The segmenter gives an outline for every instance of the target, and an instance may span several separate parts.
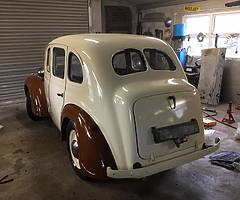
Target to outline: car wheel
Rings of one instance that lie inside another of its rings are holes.
[[[83,179],[89,179],[83,172],[83,171],[80,166],[79,157],[79,150],[80,148],[78,144],[77,131],[76,131],[74,126],[72,122],[69,122],[67,128],[67,132],[68,138],[67,143],[67,147],[69,155],[69,158],[72,166],[74,170],[79,177]]]
[[[34,112],[32,110],[31,97],[28,91],[26,93],[26,107],[27,113],[30,119],[34,121],[37,121],[41,119],[42,118],[34,114]]]

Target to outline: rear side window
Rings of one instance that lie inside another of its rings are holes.
[[[78,58],[75,54],[71,53],[69,55],[69,72],[68,70],[69,75],[69,79],[74,82],[78,83],[82,83],[83,81],[83,75],[82,66]]]
[[[169,56],[168,56],[164,53],[158,50],[154,49],[145,49],[144,52],[144,54],[150,67],[155,70],[172,70],[172,71],[176,69],[176,68],[173,62],[172,61]]]
[[[113,60],[113,67],[115,72],[120,75],[125,75],[138,72],[146,71],[147,68],[146,67],[144,59],[142,54],[140,51],[133,49],[128,49],[114,55]]]
[[[64,76],[65,60],[65,50],[60,48],[54,48],[53,51],[53,75],[59,78],[62,78],[63,80]]]

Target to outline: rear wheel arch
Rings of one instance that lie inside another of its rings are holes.
[[[107,179],[107,175],[106,173],[107,167],[111,167],[113,169],[117,169],[116,163],[111,150],[108,143],[105,138],[104,134],[102,132],[99,127],[89,114],[79,107],[72,104],[68,104],[63,109],[61,122],[62,139],[68,138],[67,133],[67,127],[69,122],[73,123],[78,133],[80,139],[79,140],[80,151],[79,152],[80,164],[82,169],[85,169],[85,174],[91,178],[103,180]]]
[[[33,109],[31,95],[29,90],[27,86],[25,85],[24,84],[24,89],[26,97],[26,110],[28,115],[31,120],[35,121],[42,120],[40,119],[42,118],[37,115],[35,113]]]

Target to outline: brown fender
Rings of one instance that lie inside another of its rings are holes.
[[[44,79],[41,77],[37,75],[30,75],[25,81],[24,87],[25,91],[25,94],[29,93],[31,101],[32,112],[37,116],[42,117],[47,117],[48,115],[48,110],[47,105],[45,92],[44,87]]]
[[[64,107],[62,114],[62,134],[66,134],[66,127],[68,122],[71,121],[74,125],[77,132],[78,144],[80,148],[79,156],[80,166],[86,176],[91,177],[95,179],[103,180],[107,179],[106,170],[107,172],[107,167],[111,167],[113,169],[117,169],[115,161],[109,146],[97,124],[94,121],[86,112],[77,106],[72,104],[69,104]]]

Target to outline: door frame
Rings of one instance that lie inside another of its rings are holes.
[[[68,59],[67,61],[68,55],[68,48],[66,45],[58,44],[52,44],[47,47],[50,47],[51,45],[52,51],[51,58],[51,62],[50,77],[48,87],[48,94],[49,92],[47,99],[48,97],[49,107],[48,105],[50,116],[51,116],[54,123],[60,130],[61,126],[61,114],[64,106],[65,100],[65,95],[67,75],[67,70]],[[65,51],[64,60],[64,75],[63,79],[53,75],[53,60],[54,52],[53,54],[54,48],[59,48],[64,50]],[[59,85],[63,84],[63,87],[60,88],[61,91],[53,91],[57,93],[56,94],[52,94],[52,89],[51,85],[53,80],[59,83]],[[59,103],[59,98],[62,98],[62,102],[60,106],[56,110],[52,110],[54,106],[53,107],[53,103]],[[59,97],[56,97],[55,101],[52,99],[50,98],[54,96],[52,95],[56,95]],[[59,96],[58,93],[60,94],[61,92],[63,95],[64,96]]]

